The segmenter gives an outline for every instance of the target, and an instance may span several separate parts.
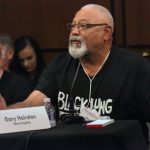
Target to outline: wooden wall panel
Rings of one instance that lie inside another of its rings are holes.
[[[150,1],[148,0],[125,0],[125,4],[126,10],[125,8],[126,22],[126,35],[127,45],[150,45],[150,10]]]
[[[113,15],[114,19],[114,24],[115,28],[114,29],[114,43],[119,46],[122,45],[124,45],[125,40],[124,37],[125,39],[124,35],[125,31],[124,29],[124,25],[123,10],[123,1],[119,0],[116,0],[113,5],[114,5],[114,17]]]
[[[55,51],[52,57],[63,49],[68,47],[68,39],[69,31],[67,31],[66,26],[67,23],[72,21],[72,19],[76,11],[85,4],[92,3],[100,4],[106,7],[111,11],[114,18],[115,23],[114,42],[116,45],[123,46],[134,46],[136,49],[143,47],[149,50],[150,46],[150,20],[149,22],[150,14],[149,10],[150,6],[150,0],[114,0],[61,0],[26,0],[0,0],[0,33],[6,33],[10,35],[15,39],[23,35],[29,35],[36,39],[43,49],[47,49]],[[46,51],[46,55],[44,55],[46,61],[51,60],[51,56],[47,55],[48,51]],[[46,57],[50,57],[47,59]]]
[[[1,19],[0,28],[0,32],[9,34],[15,39],[23,35],[29,35],[36,39],[38,41],[42,48],[59,48],[57,49],[66,48],[68,45],[68,34],[69,34],[66,28],[66,23],[71,22],[72,18],[77,10],[82,6],[89,3],[95,3],[102,4],[107,7],[110,8],[110,0],[53,0],[55,1],[49,0],[11,0],[13,1],[7,0],[0,0],[0,21]]]

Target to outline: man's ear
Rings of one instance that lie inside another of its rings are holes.
[[[111,35],[112,37],[112,28],[109,26],[108,25],[105,29],[104,34],[104,40],[108,40],[110,37]]]
[[[7,54],[7,58],[10,60],[13,58],[14,54],[14,50],[13,49],[9,49]]]

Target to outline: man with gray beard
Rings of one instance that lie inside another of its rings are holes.
[[[35,89],[25,101],[10,106],[10,108],[14,108],[23,107],[43,105],[43,99],[46,97],[50,97],[53,103],[59,112],[58,116],[59,120],[63,116],[71,114],[79,116],[81,115],[83,110],[87,110],[90,112],[94,112],[93,115],[95,119],[107,116],[108,117],[114,119],[121,120],[132,119],[139,120],[143,129],[144,135],[148,141],[148,132],[146,122],[150,120],[150,65],[148,61],[142,57],[128,51],[128,50],[119,48],[112,46],[112,35],[114,28],[114,24],[112,16],[108,10],[100,5],[92,4],[88,4],[80,9],[75,15],[71,23],[67,24],[68,29],[70,29],[69,46],[69,53],[59,55],[53,62],[46,67]],[[7,108],[4,100],[1,99],[0,108]],[[86,116],[87,119],[90,116]]]

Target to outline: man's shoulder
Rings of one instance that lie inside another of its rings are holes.
[[[72,63],[76,61],[76,60],[72,58],[69,54],[70,53],[64,52],[66,53],[61,53],[55,57],[52,61],[53,62],[51,62],[46,66],[54,69],[61,68],[62,69],[63,68],[67,65]]]
[[[54,60],[52,61],[59,62],[63,62],[64,60],[64,62],[68,60],[72,59],[72,58],[69,54],[68,52],[64,52],[59,54],[54,58]]]
[[[126,48],[122,48],[114,46],[113,45],[112,49],[111,49],[114,56],[115,58],[116,56],[119,60],[131,62],[135,62],[138,63],[136,62],[146,61],[146,59],[138,53],[135,52]]]
[[[112,47],[109,59],[109,64],[112,68],[112,66],[115,67],[119,68],[120,70],[127,71],[128,73],[129,69],[132,73],[133,72],[140,69],[143,70],[147,70],[147,72],[150,72],[150,64],[144,57],[137,53],[132,51],[133,50],[129,50],[125,48]]]

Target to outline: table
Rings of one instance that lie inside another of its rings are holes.
[[[138,122],[139,121],[130,120],[126,121],[121,120],[123,121],[116,121],[112,124],[102,128],[87,128],[82,124],[65,124],[59,125],[53,128],[45,130],[31,131],[15,133],[5,134],[0,135],[0,149],[3,150],[61,150],[96,150],[148,150],[141,128]]]

